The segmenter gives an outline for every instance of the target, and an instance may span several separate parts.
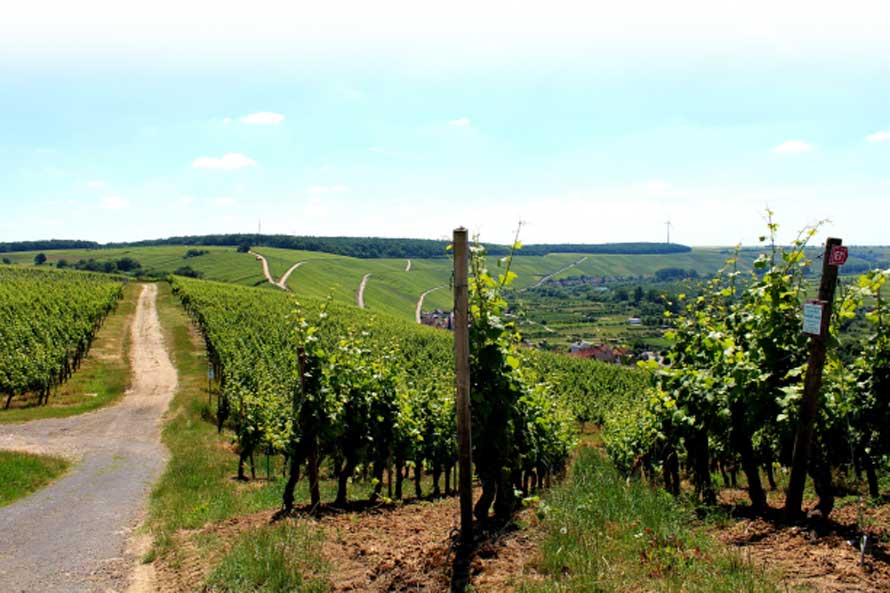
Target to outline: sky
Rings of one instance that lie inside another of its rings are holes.
[[[445,238],[461,224],[488,241],[509,242],[520,220],[524,243],[664,241],[669,220],[672,241],[692,245],[754,244],[765,231],[765,211],[773,210],[784,242],[805,226],[824,221],[816,240],[832,235],[854,245],[890,243],[890,4],[881,2],[762,1],[586,2],[374,2],[145,2],[139,4],[93,0],[71,3],[34,0],[5,10],[0,25],[0,241],[58,238],[123,241],[192,234],[251,232],[321,235]]]

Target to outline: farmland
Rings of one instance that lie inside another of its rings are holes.
[[[714,523],[693,518],[715,508],[767,517],[780,506],[788,458],[783,447],[793,429],[797,373],[777,370],[776,379],[761,380],[757,333],[785,327],[780,343],[800,361],[797,306],[782,307],[774,322],[760,326],[747,310],[762,310],[761,294],[779,294],[791,304],[812,292],[809,276],[797,255],[743,260],[744,291],[725,293],[726,280],[666,279],[666,268],[704,277],[719,267],[725,252],[695,249],[674,267],[661,257],[563,253],[515,258],[516,285],[497,287],[498,258],[479,256],[474,262],[475,335],[476,368],[476,472],[485,488],[505,479],[519,499],[476,512],[480,525],[501,529],[505,507],[524,528],[480,545],[485,552],[472,583],[477,591],[541,591],[644,588],[713,591],[773,591],[775,583],[762,567],[740,559]],[[273,582],[280,588],[391,590],[396,573],[375,569],[401,558],[430,558],[426,563],[407,562],[400,573],[437,591],[444,580],[465,578],[445,561],[454,519],[455,453],[452,335],[415,324],[413,314],[418,294],[450,282],[449,259],[365,259],[256,246],[276,280],[297,262],[284,291],[267,283],[255,255],[219,247],[152,246],[64,253],[72,260],[133,258],[144,276],[166,275],[187,265],[204,279],[174,276],[157,288],[159,322],[179,380],[163,439],[171,452],[169,466],[154,488],[148,524],[154,537],[148,555],[161,590],[259,590]],[[855,459],[833,450],[820,458],[839,479],[832,495],[838,528],[859,534],[865,524],[879,556],[886,545],[881,493],[887,486],[882,376],[885,336],[869,311],[883,305],[881,275],[855,280],[839,306],[858,332],[844,335],[856,377],[844,375],[836,358],[826,370],[832,412],[820,420],[817,429],[853,445]],[[61,283],[58,294],[91,286],[114,288],[116,308],[98,331],[119,333],[134,305],[135,281],[120,290],[121,277],[48,268],[60,255],[48,251],[46,264],[34,268],[34,253],[11,253],[7,277]],[[554,341],[629,339],[668,350],[675,367],[634,369],[520,347],[520,337]],[[83,410],[64,397],[28,399],[37,382],[17,391],[12,412]],[[750,397],[780,421],[732,417],[739,397]],[[536,568],[536,580],[503,567],[513,548],[528,548],[513,560]],[[871,575],[852,582],[867,591],[888,574],[887,566],[873,559]],[[717,372],[731,373],[735,382],[754,376],[746,391],[714,387]],[[666,310],[678,317],[669,323],[680,336],[669,340],[653,328]],[[424,307],[450,308],[451,291],[431,292]],[[825,499],[824,481],[806,492],[808,504]],[[694,448],[699,431],[710,431],[711,451]],[[755,450],[740,448],[737,433],[754,434]],[[714,461],[718,474],[705,477],[700,456]],[[365,277],[365,310],[358,309],[356,289]],[[77,383],[87,364],[57,388]],[[646,320],[642,327],[627,328],[630,315]],[[772,409],[778,399],[774,389],[788,395],[782,408]],[[771,485],[755,494],[754,475]],[[495,415],[485,409],[492,401],[503,407]],[[831,541],[819,539],[820,550],[833,550]],[[858,466],[864,478],[849,483]],[[780,527],[771,537],[788,537]]]

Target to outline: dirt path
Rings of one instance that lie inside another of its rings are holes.
[[[447,287],[444,285],[440,285],[442,286],[435,287],[424,292],[420,296],[417,303],[415,311],[415,317],[416,323],[420,324],[421,322],[422,308],[425,297],[429,294],[435,291]]]
[[[368,280],[371,275],[370,273],[364,275],[360,283],[358,290],[356,294],[356,298],[357,306],[362,309],[366,308],[365,307],[364,300],[364,291]]]
[[[269,268],[268,263],[265,257],[252,251],[248,252],[256,257],[255,258],[261,262],[263,273],[268,282],[272,284],[276,284],[275,280],[271,276]]]
[[[521,290],[522,291],[541,286],[544,283],[555,276],[572,268],[582,263],[588,259],[588,256],[584,256],[578,260],[552,273],[545,276],[540,279],[535,283]]]
[[[277,284],[282,288],[286,290],[290,290],[287,286],[287,282],[291,274],[298,268],[306,262],[301,261],[293,265],[282,275]]]
[[[62,419],[50,419],[0,427],[0,448],[59,454],[79,460],[70,473],[41,491],[0,510],[0,591],[12,593],[106,593],[124,591],[136,560],[129,546],[131,533],[140,520],[152,484],[162,472],[167,453],[160,440],[160,421],[177,386],[177,375],[165,348],[156,309],[157,285],[143,286],[131,329],[130,355],[132,363],[131,386],[118,404],[90,413]]]
[[[270,272],[267,259],[263,256],[255,252],[251,251],[249,253],[255,256],[261,263],[263,269],[263,273],[268,282],[284,290],[289,291],[287,285],[287,281],[292,273],[298,268],[305,263],[304,261],[298,262],[290,267],[281,277],[278,281],[274,280]]]
[[[412,264],[412,263],[411,259],[407,259],[407,265],[406,263],[405,273],[410,272]]]

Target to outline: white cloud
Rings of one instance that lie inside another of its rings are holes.
[[[227,196],[211,198],[208,201],[212,204],[219,207],[223,207],[232,205],[235,203],[235,199]]]
[[[813,150],[814,146],[813,145],[801,140],[788,140],[777,146],[772,149],[772,152],[779,154],[799,154]]]
[[[890,141],[890,130],[885,131],[879,131],[869,135],[866,137],[867,141],[872,143]]]
[[[126,199],[116,195],[110,195],[102,198],[102,207],[108,209],[122,209],[128,207],[130,203]]]
[[[453,119],[448,122],[449,126],[456,127],[469,127],[471,124],[471,120],[466,117],[459,117],[461,118]]]
[[[215,157],[203,156],[194,160],[192,164],[192,168],[234,170],[256,165],[256,161],[240,153],[227,153],[220,157]]]
[[[185,195],[180,198],[180,202],[185,205],[189,205],[193,203],[194,201],[194,197],[189,195]]]
[[[350,191],[349,187],[345,185],[333,185],[331,186],[313,186],[309,188],[309,193],[312,195],[333,194],[337,194],[346,193]]]
[[[89,188],[96,189],[100,189],[106,187],[106,183],[104,181],[98,180],[93,180],[86,183]]]
[[[387,151],[382,147],[376,146],[375,147],[371,147],[367,150],[370,152],[380,154],[381,154]]]
[[[285,116],[279,113],[269,112],[258,112],[239,118],[242,123],[257,125],[272,125],[281,123],[285,118]]]
[[[231,123],[232,122],[232,118],[230,117],[225,117],[222,121],[222,123],[227,125]]]

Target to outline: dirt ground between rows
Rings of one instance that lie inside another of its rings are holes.
[[[350,512],[327,510],[318,519],[305,516],[283,519],[294,524],[307,522],[325,533],[324,555],[331,564],[331,584],[333,593],[359,592],[442,593],[450,590],[454,558],[451,541],[457,527],[458,501],[455,497],[435,501],[385,506]],[[761,518],[736,517],[729,524],[714,530],[716,536],[754,563],[783,575],[781,591],[812,591],[816,593],[890,593],[890,550],[886,543],[874,543],[863,567],[859,565],[859,551],[847,542],[857,517],[855,506],[847,506],[832,513],[832,520],[820,528],[789,526]],[[543,578],[537,571],[538,545],[543,535],[534,513],[526,509],[517,520],[527,528],[494,535],[477,550],[470,564],[470,582],[477,593],[513,593],[520,583]],[[158,592],[163,593],[198,591],[215,563],[241,533],[274,522],[274,511],[265,511],[178,534],[179,565],[163,560],[158,563]],[[886,538],[890,529],[890,505],[871,510],[876,536]],[[214,557],[205,557],[195,541],[211,536],[225,542]],[[741,503],[745,493],[741,491],[724,491],[723,500]]]
[[[334,593],[357,592],[379,593],[390,592],[440,593],[450,590],[454,557],[451,540],[457,526],[458,498],[446,498],[399,505],[384,505],[368,510],[346,512],[326,509],[318,519],[300,515],[282,520],[295,524],[308,523],[325,533],[324,555],[331,566],[331,586]],[[159,593],[178,593],[184,591],[199,591],[213,566],[241,533],[274,522],[274,511],[265,511],[193,530],[180,532],[177,536],[178,560],[162,559],[157,563],[157,587]],[[510,592],[523,580],[537,577],[530,565],[537,548],[536,541],[542,533],[537,529],[525,529],[490,535],[487,542],[478,549],[470,564],[469,573],[474,590],[481,593]],[[196,542],[199,538],[215,537],[225,542],[214,557],[204,557]],[[518,520],[535,523],[536,519],[532,511],[523,511]]]
[[[770,493],[769,501],[770,507],[764,518],[746,517],[747,495],[743,490],[723,490],[720,501],[729,509],[735,508],[739,514],[728,525],[714,530],[715,535],[725,543],[737,549],[755,563],[783,575],[783,589],[790,591],[811,591],[815,593],[890,593],[890,545],[886,542],[890,536],[890,505],[865,508],[864,512],[872,526],[873,539],[864,558],[864,563],[860,565],[858,510],[857,504],[848,504],[833,511],[827,521],[796,526],[784,524],[781,519],[783,498],[779,492]],[[815,501],[809,501],[809,507],[814,506]]]

